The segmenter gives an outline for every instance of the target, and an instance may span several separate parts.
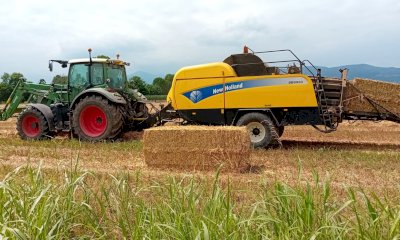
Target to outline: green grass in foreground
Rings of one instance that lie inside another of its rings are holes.
[[[264,238],[285,239],[400,239],[400,202],[393,199],[389,200],[383,196],[367,195],[361,190],[347,189],[347,195],[338,203],[329,182],[319,182],[317,175],[314,182],[304,185],[299,182],[297,186],[289,186],[279,182],[253,190],[259,192],[259,198],[250,206],[240,206],[240,201],[232,191],[229,184],[222,185],[217,173],[213,183],[206,183],[190,177],[179,179],[170,177],[168,181],[155,182],[144,184],[139,172],[135,175],[122,174],[117,177],[112,176],[106,177],[87,173],[81,173],[76,170],[61,173],[61,180],[54,180],[40,169],[18,168],[7,175],[0,183],[0,239],[52,239],[91,238],[108,239],[112,238],[147,239],[260,239]]]

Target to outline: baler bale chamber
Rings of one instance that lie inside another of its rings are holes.
[[[344,93],[343,108],[343,119],[354,120],[387,120],[400,123],[400,84],[385,82],[376,80],[356,78],[356,79],[347,82]]]

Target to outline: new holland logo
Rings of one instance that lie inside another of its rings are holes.
[[[290,85],[303,84],[307,84],[307,79],[300,77],[294,77],[292,78],[273,78],[252,80],[248,80],[236,82],[233,82],[225,84],[218,84],[197,89],[182,93],[187,98],[194,103],[197,103],[203,100],[213,96],[221,94],[225,92],[229,92],[243,89],[259,87],[275,86],[280,85]]]
[[[225,85],[225,92],[241,89],[243,88],[243,82],[239,83],[233,83]],[[217,88],[214,88],[212,91],[213,95],[218,94],[223,92],[224,90],[223,86]]]
[[[196,90],[191,92],[189,97],[192,102],[195,103],[196,103],[202,100],[202,93],[200,91]]]

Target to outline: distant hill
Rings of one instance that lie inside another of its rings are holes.
[[[322,72],[322,76],[333,77],[340,77],[339,69],[347,68],[349,70],[347,79],[351,80],[356,77],[387,81],[400,83],[400,68],[390,67],[378,67],[366,64],[357,64],[355,65],[349,65],[327,68],[329,67],[320,67]]]

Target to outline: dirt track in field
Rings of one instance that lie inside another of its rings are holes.
[[[247,173],[234,173],[228,174],[232,181],[237,183],[235,187],[246,189],[261,182],[272,182],[276,180],[290,183],[299,179],[299,173],[302,181],[312,181],[314,173],[318,173],[321,178],[330,178],[334,186],[343,191],[343,186],[359,186],[376,191],[398,193],[400,189],[400,124],[385,122],[376,123],[368,122],[358,122],[353,124],[347,123],[340,125],[337,132],[326,134],[318,132],[311,127],[305,126],[287,127],[282,138],[283,149],[253,150],[251,158],[252,166]],[[114,173],[122,171],[134,172],[138,170],[150,178],[160,178],[173,175],[181,176],[187,173],[178,170],[158,169],[150,169],[145,165],[142,154],[141,133],[129,133],[124,136],[127,141],[115,143],[81,143],[69,139],[65,137],[43,142],[27,142],[19,139],[15,129],[16,119],[0,122],[0,164],[5,170],[23,165],[37,165],[41,163],[44,168],[55,169],[70,169],[77,164],[80,169],[103,173]],[[192,173],[200,177],[212,177],[214,172],[202,173]]]
[[[327,141],[321,140],[306,140],[286,139],[282,140],[283,148],[285,149],[302,148],[309,149],[322,148],[326,148],[338,150],[375,150],[379,151],[386,150],[397,150],[400,148],[400,144],[396,143],[375,142],[369,141],[360,141],[356,142],[349,140],[343,140],[333,141],[325,140]]]

